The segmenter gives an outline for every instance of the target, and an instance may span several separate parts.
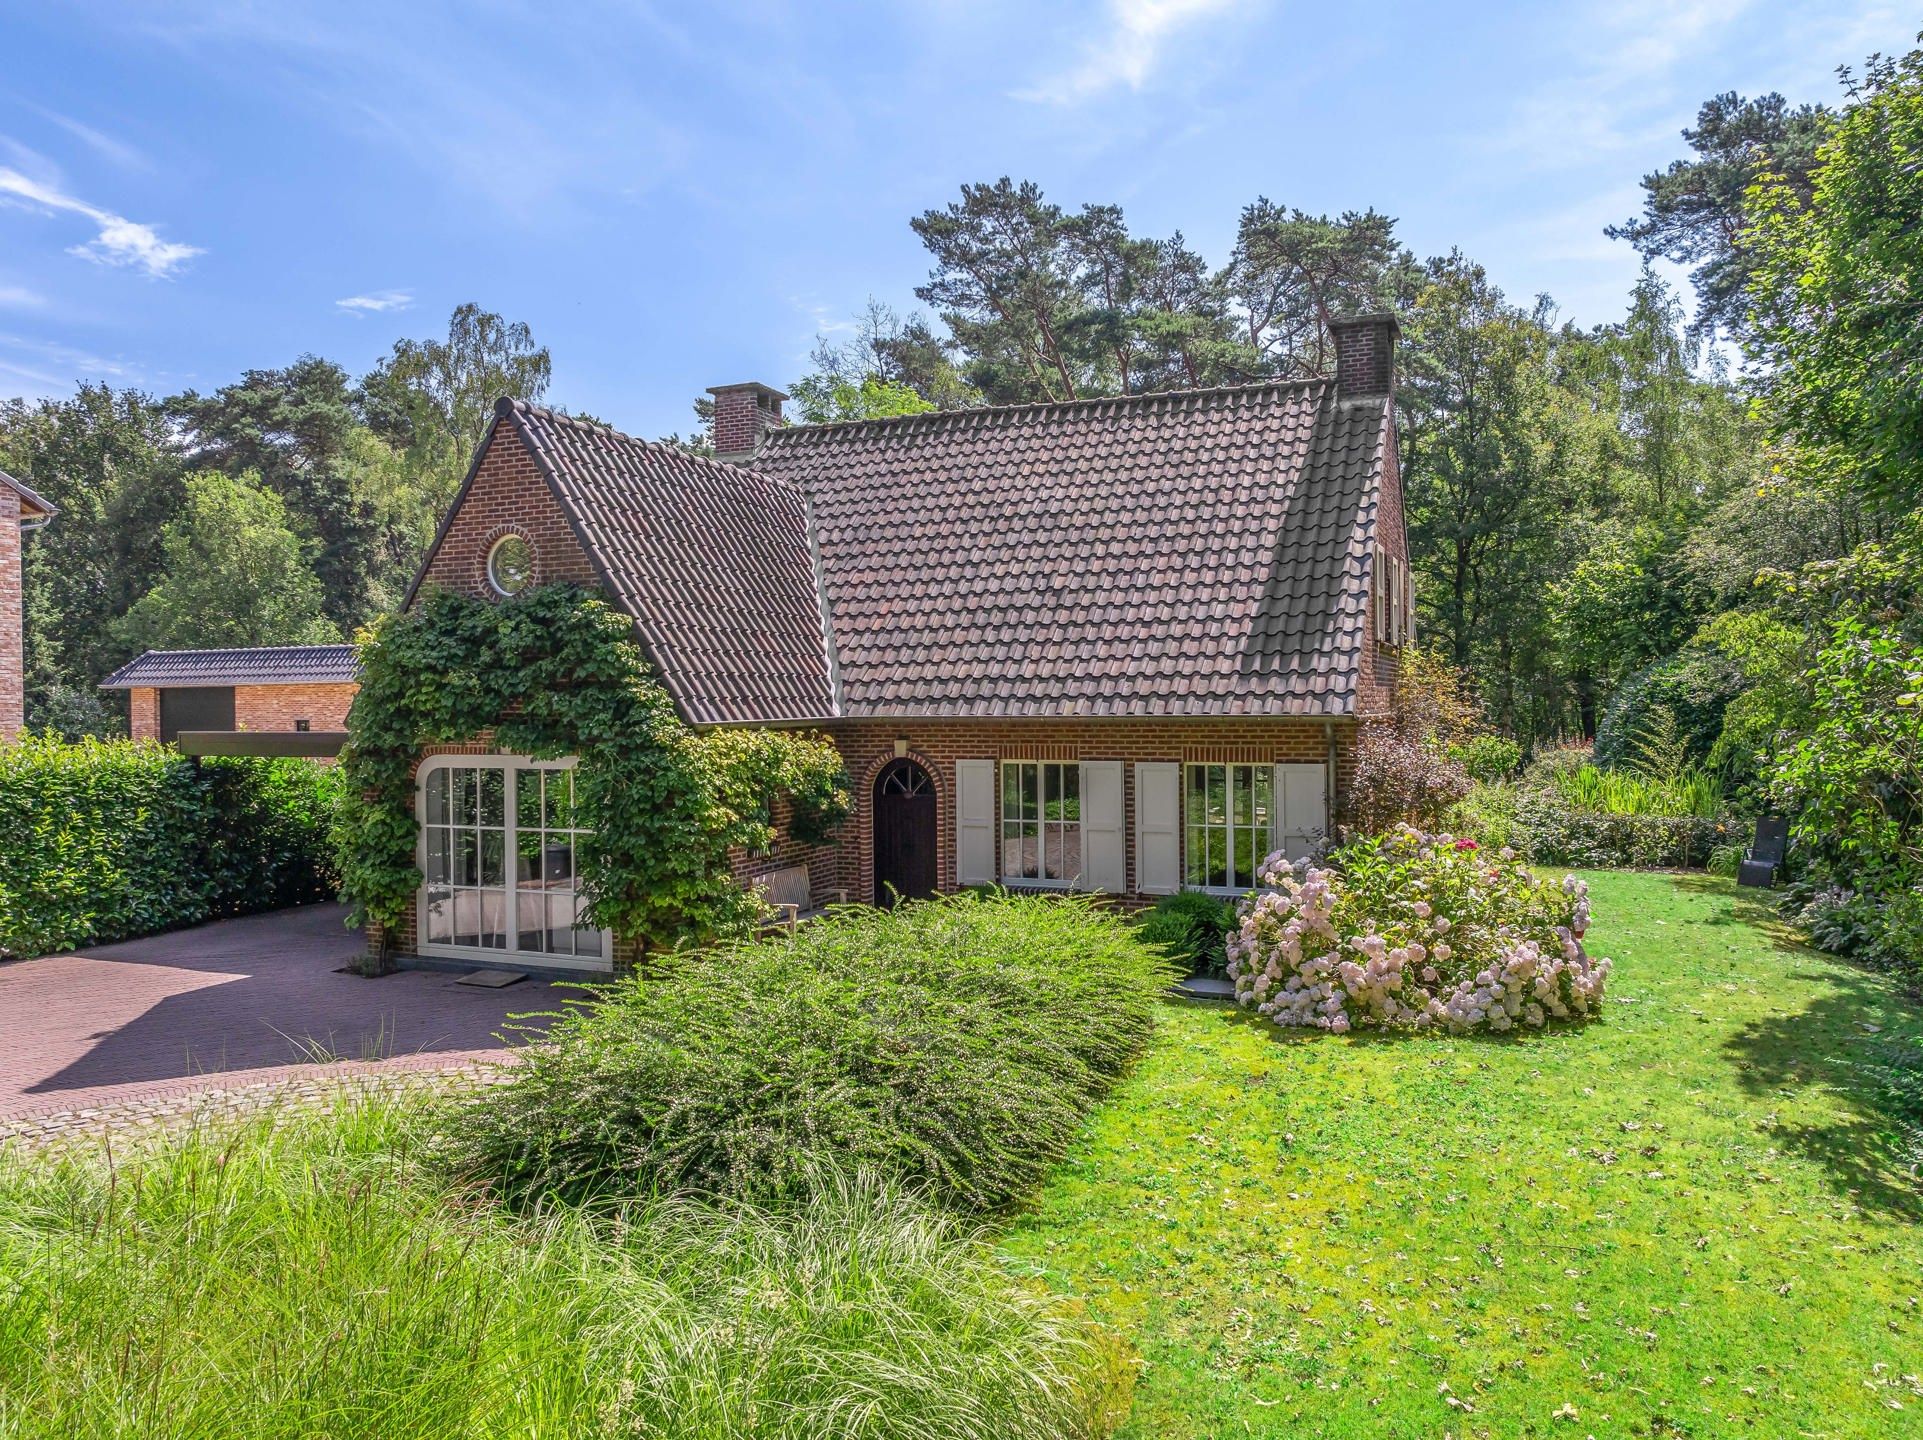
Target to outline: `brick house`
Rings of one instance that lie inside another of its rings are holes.
[[[46,524],[57,513],[54,506],[23,483],[0,470],[0,745],[16,740],[24,729],[23,534]]]
[[[689,725],[812,727],[837,743],[854,786],[854,816],[832,843],[737,858],[740,876],[798,904],[920,895],[977,884],[1104,891],[1135,903],[1188,888],[1237,893],[1269,850],[1304,851],[1332,825],[1362,726],[1389,711],[1399,646],[1411,637],[1411,596],[1393,414],[1395,320],[1377,315],[1337,323],[1337,378],[783,428],[780,393],[758,383],[716,387],[715,461],[504,399],[414,584],[496,596],[562,578],[597,587],[634,618],[638,639]],[[417,773],[424,887],[395,949],[423,960],[605,971],[623,951],[614,937],[577,930],[567,765],[491,753],[483,738],[424,752]]]
[[[358,688],[354,646],[344,644],[146,652],[101,682],[102,689],[127,691],[132,738],[176,742],[183,732],[290,733],[311,735],[322,751],[327,737],[344,738],[348,711]]]

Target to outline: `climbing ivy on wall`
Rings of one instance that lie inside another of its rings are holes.
[[[729,847],[763,850],[775,841],[775,802],[787,798],[792,832],[801,840],[824,840],[849,813],[849,785],[837,750],[818,734],[790,731],[696,731],[683,724],[636,641],[631,620],[586,590],[552,584],[500,602],[436,591],[414,610],[382,621],[361,639],[361,681],[342,758],[346,794],[335,836],[344,886],[360,917],[395,933],[420,885],[413,771],[424,746],[465,742],[491,730],[496,750],[544,759],[575,755],[578,822],[591,833],[580,846],[581,876],[592,922],[651,949],[737,932],[752,920],[757,905],[729,875]]]

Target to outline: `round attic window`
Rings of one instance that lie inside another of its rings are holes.
[[[533,548],[526,538],[517,534],[508,534],[497,541],[489,551],[486,566],[487,578],[493,589],[503,596],[514,596],[526,588],[533,582],[535,563]]]

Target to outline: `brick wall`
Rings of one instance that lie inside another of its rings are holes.
[[[933,720],[843,722],[825,728],[841,749],[852,781],[855,810],[838,839],[835,858],[836,888],[845,889],[852,900],[873,902],[872,801],[876,775],[896,754],[896,739],[907,740],[907,753],[920,762],[936,783],[938,872],[940,888],[955,889],[955,761],[965,759],[1119,760],[1125,762],[1123,796],[1129,891],[1136,888],[1134,762],[1142,761],[1270,763],[1326,761],[1330,739],[1320,720],[1049,720],[1027,721]],[[1353,771],[1352,722],[1338,721],[1331,728],[1337,748],[1337,795],[1331,816],[1339,815],[1340,795]]]
[[[493,545],[506,534],[518,534],[528,541],[534,553],[534,584],[566,580],[592,585],[598,583],[592,564],[580,546],[562,510],[509,420],[496,421],[491,443],[464,501],[430,563],[423,584],[463,593],[493,596],[486,575],[486,558]]]
[[[766,386],[751,382],[711,387],[709,393],[715,397],[711,440],[718,459],[738,459],[756,454],[768,430],[781,425],[781,406],[786,397]]]
[[[239,730],[266,731],[293,731],[299,718],[308,720],[311,731],[344,731],[347,715],[359,687],[351,682],[237,686],[235,695],[236,725]]]
[[[21,562],[22,534],[20,527],[22,504],[19,494],[8,485],[0,484],[0,744],[16,739],[24,726],[22,584]]]
[[[298,719],[308,719],[312,731],[343,731],[346,727],[346,717],[358,688],[353,682],[335,683],[248,685],[234,686],[236,729],[247,731],[294,731]],[[129,689],[130,734],[136,739],[160,739],[158,691],[147,686]]]
[[[130,735],[137,740],[158,740],[160,736],[158,689],[147,687],[133,687],[128,691],[129,703]]]

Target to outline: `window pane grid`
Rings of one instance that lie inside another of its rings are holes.
[[[578,887],[578,847],[584,832],[575,824],[574,771],[498,763],[440,767],[429,773],[424,786],[423,808],[426,938],[431,943],[571,958],[606,959],[605,936],[582,921],[586,903]]]
[[[1193,888],[1244,889],[1253,887],[1258,869],[1269,852],[1273,821],[1273,770],[1267,765],[1190,764],[1185,789],[1185,883]]]
[[[1069,886],[1079,880],[1082,867],[1081,802],[1080,790],[1081,770],[1079,762],[1005,761],[1002,766],[1002,871],[1004,879]]]

